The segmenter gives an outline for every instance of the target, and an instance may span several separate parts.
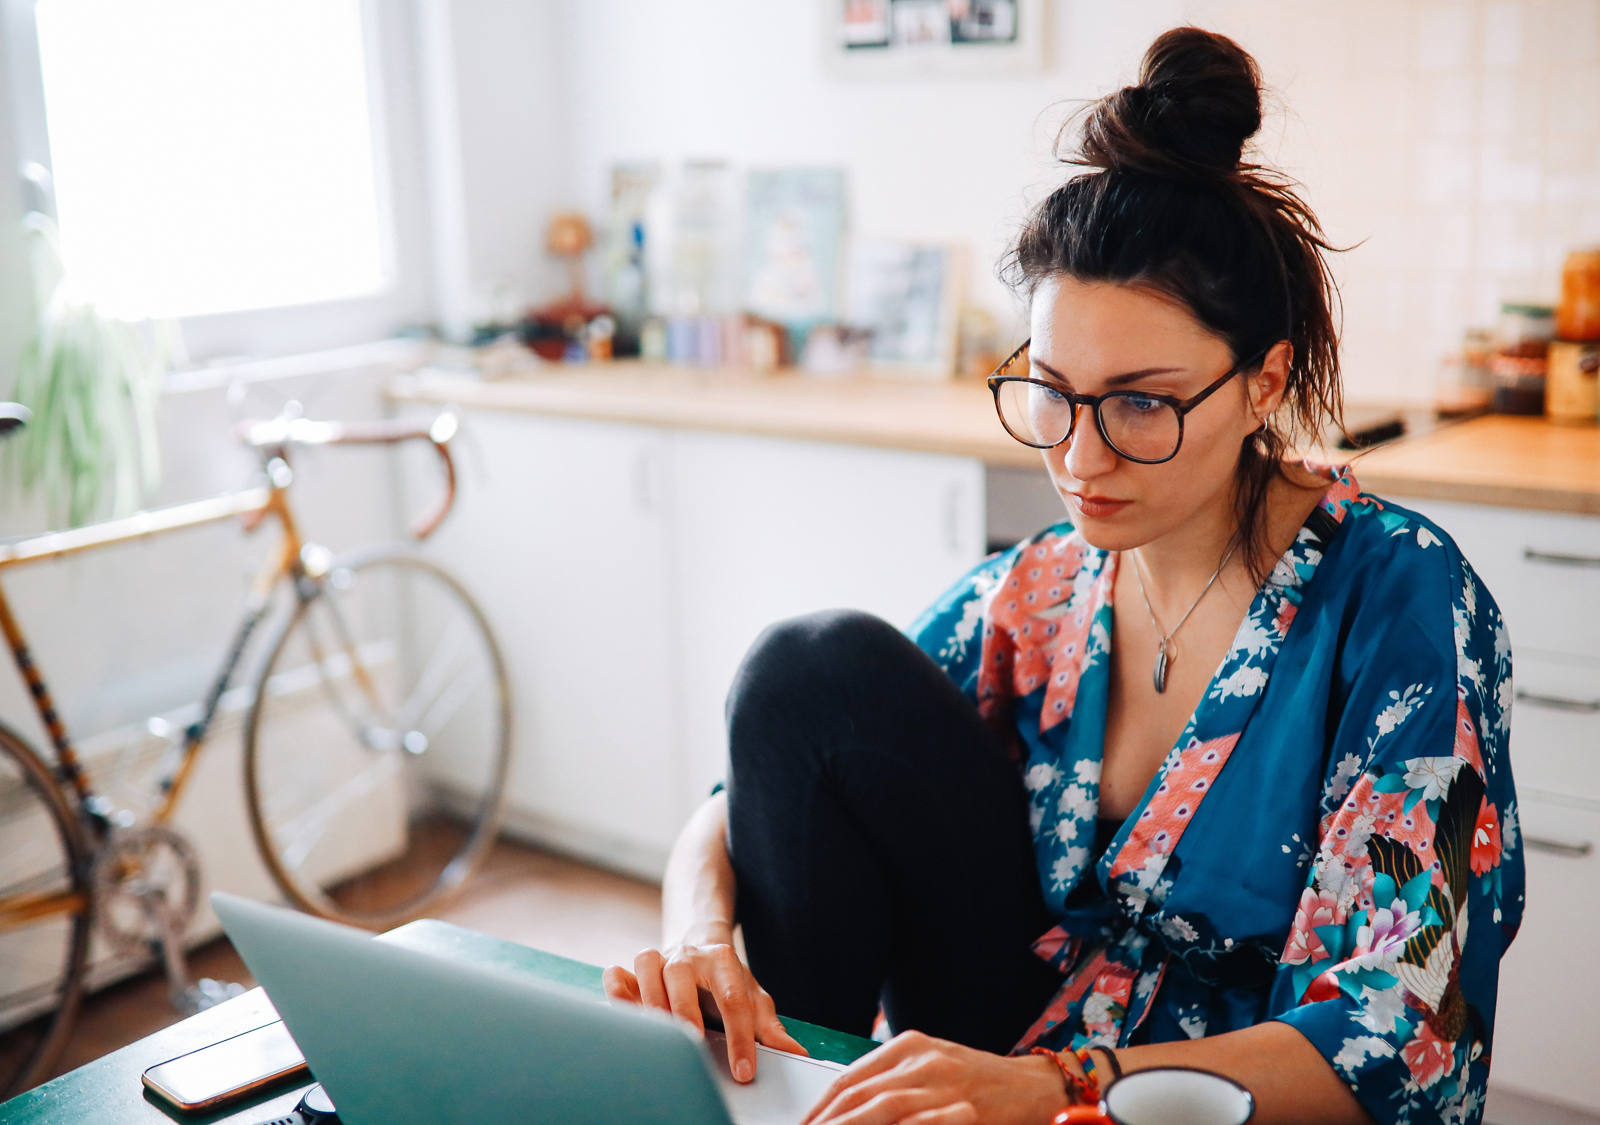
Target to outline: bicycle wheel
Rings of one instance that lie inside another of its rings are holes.
[[[423,913],[456,889],[484,856],[497,830],[510,751],[510,701],[503,661],[483,614],[455,579],[437,566],[402,548],[380,548],[335,561],[322,577],[298,580],[298,600],[266,647],[245,729],[246,791],[253,829],[263,857],[282,890],[301,908],[328,918],[374,928],[388,927]]]
[[[45,766],[21,739],[0,725],[0,1102],[44,1079],[62,1049],[75,1018],[84,983],[92,918],[83,828]]]

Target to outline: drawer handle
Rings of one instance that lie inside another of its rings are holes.
[[[1592,842],[1587,841],[1577,844],[1524,834],[1524,841],[1529,849],[1574,858],[1588,857],[1593,851]]]
[[[1556,710],[1584,713],[1600,713],[1600,699],[1588,700],[1581,700],[1558,696],[1548,695],[1516,689],[1514,694],[1516,701]]]
[[[1566,553],[1541,551],[1533,548],[1524,548],[1524,557],[1526,561],[1587,568],[1600,568],[1600,556],[1582,555]]]

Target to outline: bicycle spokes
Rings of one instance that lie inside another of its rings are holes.
[[[299,904],[330,916],[370,924],[393,924],[452,888],[486,847],[497,815],[509,751],[509,708],[503,667],[480,613],[451,578],[417,557],[402,553],[376,555],[333,566],[326,580],[308,589],[274,643],[247,733],[247,775],[254,825],[272,870]]]

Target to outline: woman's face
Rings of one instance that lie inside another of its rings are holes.
[[[1231,520],[1235,469],[1243,441],[1276,406],[1283,384],[1270,373],[1279,356],[1271,355],[1263,377],[1235,376],[1183,417],[1182,444],[1173,459],[1153,466],[1125,460],[1105,443],[1088,407],[1079,407],[1070,440],[1043,452],[1045,464],[1077,530],[1093,545],[1112,551],[1145,545],[1197,519]],[[1037,286],[1031,306],[1031,377],[1059,382],[1077,393],[1097,395],[1113,389],[1128,389],[1189,399],[1207,387],[1234,364],[1229,345],[1202,325],[1183,304],[1146,289],[1109,282],[1082,282],[1058,273]]]

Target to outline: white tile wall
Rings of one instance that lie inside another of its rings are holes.
[[[1335,243],[1359,245],[1333,262],[1346,299],[1345,355],[1348,392],[1357,397],[1382,397],[1398,378],[1407,397],[1428,397],[1440,356],[1455,345],[1467,325],[1493,326],[1501,300],[1554,300],[1563,258],[1577,245],[1600,243],[1600,0],[1391,0],[1333,5],[1285,4],[1273,20],[1241,0],[1190,3],[1184,13],[1196,22],[1233,35],[1255,54],[1297,122],[1263,148],[1299,178]],[[1328,30],[1329,12],[1349,31],[1341,35]]]

